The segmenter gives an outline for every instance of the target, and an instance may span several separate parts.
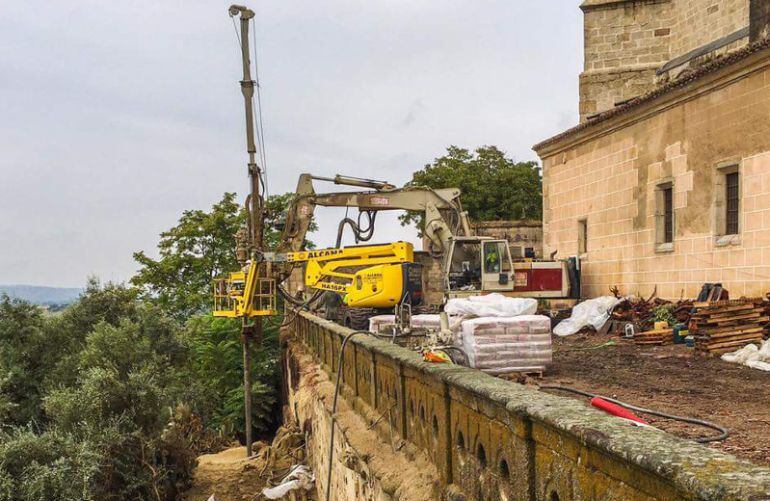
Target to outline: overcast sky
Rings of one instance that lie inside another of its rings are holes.
[[[143,249],[154,255],[159,233],[175,224],[184,209],[209,208],[226,191],[246,192],[247,180],[239,53],[226,2],[207,0],[48,1],[32,3],[3,1],[0,26],[0,282],[81,287],[89,274],[105,280],[128,280],[136,268],[131,252]],[[451,144],[470,147],[494,143],[517,160],[537,159],[530,146],[578,122],[578,76],[582,59],[582,19],[577,0],[315,0],[262,0],[249,4],[256,11],[270,191],[274,193],[293,191],[300,172],[332,175],[337,173],[382,179],[401,184]],[[312,238],[321,245],[332,245],[340,211],[319,208],[321,232]],[[400,229],[394,217],[382,217],[374,240],[416,239],[412,231]]]

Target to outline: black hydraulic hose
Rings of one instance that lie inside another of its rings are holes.
[[[321,297],[322,291],[315,291],[311,297],[307,301],[303,302],[293,297],[279,284],[278,289],[279,293],[290,303],[295,307],[292,315],[290,318],[286,319],[280,324],[279,328],[282,328],[294,322],[300,311],[305,310],[309,310],[311,304]]]
[[[341,246],[344,229],[346,225],[350,227],[353,232],[356,243],[367,242],[373,237],[374,232],[374,228],[377,212],[375,211],[361,211],[358,215],[357,222],[347,217],[340,221],[338,228],[336,243],[335,247],[338,248]],[[361,217],[365,213],[367,216],[368,224],[366,228],[362,228],[362,224]]]
[[[707,421],[689,417],[685,417],[673,415],[650,409],[635,406],[618,400],[569,387],[556,385],[545,385],[538,387],[542,390],[553,390],[569,392],[590,398],[597,397],[607,401],[631,410],[664,418],[706,427],[719,432],[719,435],[697,438],[694,440],[699,443],[706,443],[725,440],[729,435],[729,430],[722,426]]]
[[[294,297],[281,285],[279,284],[277,288],[282,297],[288,302],[295,306],[302,307],[306,307],[316,300],[322,295],[323,291],[314,291],[313,295],[306,301],[301,300]]]
[[[354,336],[360,334],[369,334],[369,331],[360,330],[349,333],[342,342],[338,362],[337,375],[332,406],[331,417],[330,445],[329,452],[329,464],[327,476],[326,495],[325,497],[326,501],[330,501],[331,497],[332,459],[333,461],[335,426],[335,418],[339,389],[344,361],[344,350],[349,340]]]

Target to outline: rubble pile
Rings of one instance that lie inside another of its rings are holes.
[[[644,298],[624,298],[613,310],[610,317],[611,323],[609,330],[619,334],[623,333],[627,324],[633,324],[635,332],[651,331],[657,319],[656,312],[663,306],[670,311],[670,320],[674,323],[689,324],[694,302],[687,300],[682,300],[675,303],[658,298],[645,299]]]

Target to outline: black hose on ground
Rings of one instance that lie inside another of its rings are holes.
[[[345,348],[349,340],[354,336],[360,334],[370,334],[369,331],[360,330],[351,332],[343,339],[338,360],[337,376],[336,380],[332,406],[331,417],[330,445],[329,452],[329,464],[327,476],[326,495],[325,497],[326,501],[330,501],[331,497],[331,488],[332,466],[334,447],[335,423],[335,418],[339,389],[344,361],[344,354]]]
[[[594,394],[570,387],[555,385],[545,385],[538,387],[542,390],[552,390],[569,392],[590,398],[597,397],[633,411],[691,424],[702,426],[718,431],[721,434],[708,437],[695,438],[695,441],[699,443],[706,443],[725,440],[729,435],[729,430],[722,426],[707,421],[694,418],[673,415],[650,409],[635,406],[618,400],[603,396]]]

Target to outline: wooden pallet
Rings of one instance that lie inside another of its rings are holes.
[[[634,343],[640,345],[664,345],[673,343],[673,329],[661,329],[659,330],[655,330],[645,331],[635,334],[633,338]]]
[[[734,351],[748,344],[759,342],[763,339],[764,331],[770,318],[767,314],[767,303],[762,299],[745,299],[710,303],[695,303],[696,312],[692,315],[690,329],[695,338],[696,348],[700,351],[717,354]]]

